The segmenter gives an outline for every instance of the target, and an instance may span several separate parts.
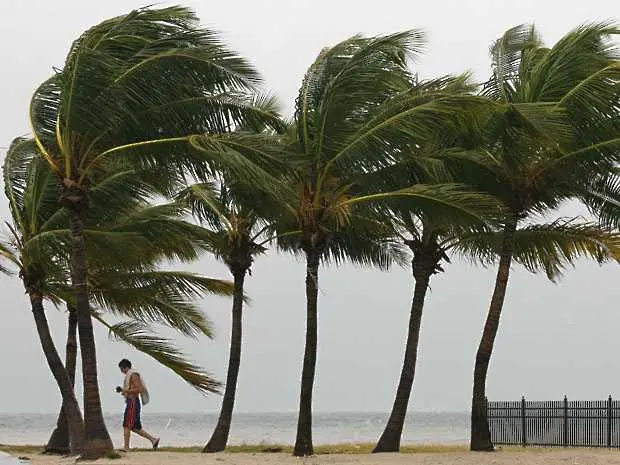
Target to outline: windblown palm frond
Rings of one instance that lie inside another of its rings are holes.
[[[600,264],[609,261],[620,261],[620,233],[602,227],[594,223],[581,223],[575,218],[559,219],[551,223],[526,225],[518,229],[515,235],[513,259],[532,273],[544,271],[549,279],[553,281],[557,280],[566,266],[575,265],[577,259],[584,257],[591,258]],[[487,265],[496,262],[501,248],[502,233],[486,231],[464,236],[454,246],[455,251],[475,262]]]
[[[503,36],[493,43],[490,49],[493,75],[485,85],[483,93],[494,100],[501,100],[505,102],[513,102],[521,87],[521,81],[525,78],[531,66],[531,62],[536,60],[539,56],[538,52],[542,44],[539,35],[534,26],[526,25],[520,25],[507,30]]]
[[[18,257],[15,252],[14,247],[8,242],[0,241],[0,273],[11,276],[14,272],[13,268],[20,268],[21,264]]]
[[[185,272],[168,271],[126,272],[112,270],[94,273],[89,279],[93,301],[101,308],[116,314],[144,322],[165,324],[188,336],[195,337],[201,334],[212,337],[213,331],[211,323],[202,311],[192,301],[207,294],[231,296],[233,291],[232,283]]]
[[[110,337],[115,340],[124,342],[154,359],[159,363],[171,370],[200,392],[204,394],[209,393],[218,393],[222,384],[215,380],[202,368],[188,361],[180,349],[169,340],[156,335],[151,330],[147,324],[135,321],[130,321],[113,324],[108,323],[101,315],[93,311],[92,316],[109,330]]]
[[[327,264],[333,263],[337,265],[348,261],[354,264],[362,266],[371,266],[383,270],[388,270],[392,265],[405,266],[409,263],[409,258],[404,246],[390,223],[381,222],[367,218],[360,218],[353,214],[350,220],[349,227],[333,233],[330,238],[324,259]]]
[[[503,112],[493,115],[489,125],[493,156],[505,172],[494,171],[502,177],[504,185],[510,183],[509,178],[522,178],[527,185],[517,189],[529,189],[528,204],[536,210],[541,210],[535,205],[540,200],[542,209],[555,208],[555,204],[541,197],[552,188],[554,197],[570,198],[578,187],[583,188],[585,180],[610,170],[620,159],[620,108],[616,103],[620,95],[619,49],[614,39],[620,34],[620,28],[610,21],[583,25],[566,34],[551,48],[543,48],[534,28],[519,27],[509,31],[493,47],[494,64],[503,60],[501,49],[506,49],[507,62],[512,63],[510,71],[504,74],[519,77],[512,85],[513,89],[510,99],[491,91],[490,97],[509,104]],[[489,82],[497,84],[498,72]]]
[[[227,133],[239,128],[259,131],[268,128],[283,130],[274,98],[256,96],[255,88],[260,81],[258,74],[248,62],[227,48],[213,31],[201,29],[195,16],[190,10],[182,7],[159,8],[144,8],[103,22],[89,29],[74,42],[67,56],[63,69],[39,87],[33,96],[30,113],[33,131],[38,147],[55,171],[81,186],[105,172],[113,159],[120,159],[138,169],[164,192],[175,191],[187,168],[203,176],[211,172],[210,164],[223,159],[204,151],[197,153],[191,141],[193,137]],[[219,141],[218,153],[232,151],[224,142]]]
[[[614,168],[606,175],[592,180],[586,188],[582,198],[583,202],[594,215],[598,218],[602,225],[620,230],[620,168]]]

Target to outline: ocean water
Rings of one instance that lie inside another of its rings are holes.
[[[313,439],[315,444],[328,444],[348,442],[373,442],[377,440],[386,422],[387,414],[377,413],[315,413],[313,419]],[[192,446],[206,444],[217,421],[217,414],[159,414],[144,412],[142,419],[144,428],[152,434],[162,436],[161,446]],[[296,413],[265,413],[245,414],[234,414],[230,435],[230,444],[292,444],[295,438],[296,426]],[[444,413],[412,412],[407,416],[402,443],[423,443],[444,444],[467,443],[469,436],[469,415],[465,413]],[[0,444],[45,444],[56,422],[56,415],[38,414],[0,415]],[[106,415],[106,424],[115,444],[120,444],[122,436],[121,415]],[[137,437],[131,441],[133,447],[147,446],[146,440]],[[0,456],[0,465],[4,464]]]
[[[16,465],[20,463],[20,462],[21,461],[16,458],[12,457],[5,453],[1,452],[0,453],[0,465]]]
[[[0,452],[0,465],[14,465],[20,463],[20,461],[15,458],[10,456],[6,453]]]

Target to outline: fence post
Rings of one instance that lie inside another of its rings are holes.
[[[612,441],[612,396],[610,395],[608,399],[607,414],[607,447],[611,449]]]
[[[524,448],[527,444],[526,431],[526,401],[524,396],[522,396],[521,405],[521,420],[522,426],[522,445]]]
[[[563,409],[564,430],[563,439],[563,443],[564,447],[568,447],[568,402],[566,394],[564,397],[563,404],[564,404]]]

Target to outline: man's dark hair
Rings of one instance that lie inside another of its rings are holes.
[[[123,359],[118,363],[119,368],[123,369],[128,368],[126,369],[131,369],[132,365],[130,361],[127,359]]]

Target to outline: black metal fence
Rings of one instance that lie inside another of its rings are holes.
[[[605,401],[570,401],[565,397],[560,401],[528,401],[524,398],[520,401],[499,401],[487,402],[487,410],[492,442],[499,445],[582,447],[605,447],[609,448],[620,447],[620,401],[613,400],[611,396]]]

